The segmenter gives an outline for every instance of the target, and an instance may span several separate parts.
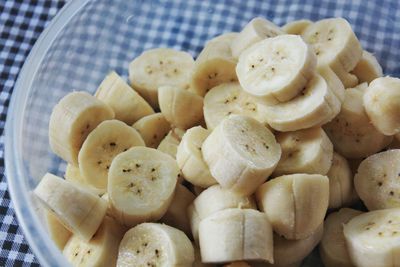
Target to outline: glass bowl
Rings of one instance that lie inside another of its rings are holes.
[[[237,0],[211,1],[183,0],[171,1],[109,0],[85,1],[73,0],[68,2],[43,33],[35,45],[26,61],[15,86],[7,118],[5,142],[5,154],[6,172],[10,193],[19,222],[33,251],[43,266],[69,266],[48,236],[37,205],[31,191],[46,171],[62,175],[66,165],[50,151],[48,139],[48,122],[52,108],[62,96],[73,90],[84,90],[93,93],[104,76],[111,70],[115,70],[126,79],[129,62],[144,50],[155,47],[168,47],[188,51],[194,56],[199,52],[205,41],[218,34],[231,31],[239,31],[244,24],[255,16],[263,16],[281,25],[288,21],[304,18],[315,20],[326,17],[343,16],[349,20],[361,40],[364,47],[377,55],[387,74],[399,74],[400,51],[398,47],[400,28],[400,23],[395,23],[398,18],[400,9],[397,1],[311,1],[245,1]],[[322,266],[316,252],[305,260],[303,266]]]

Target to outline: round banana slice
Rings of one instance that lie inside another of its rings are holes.
[[[114,217],[122,224],[128,226],[133,226],[142,222],[160,219],[166,212],[173,198],[176,185],[179,173],[179,169],[174,159],[168,155],[155,149],[143,147],[133,147],[127,151],[119,154],[113,160],[110,167],[108,177],[108,195]]]
[[[356,66],[351,72],[352,74],[356,75],[360,83],[365,82],[369,83],[373,80],[375,79],[383,76],[383,72],[382,68],[374,55],[365,50],[364,50],[362,54],[362,56],[360,60]]]
[[[231,189],[239,194],[246,195],[252,194],[260,184],[264,182],[273,171],[278,163],[281,156],[281,149],[274,136],[264,125],[252,118],[240,115],[231,115],[222,121],[211,133],[206,139],[202,146],[202,155],[209,168],[212,175],[222,187]]]
[[[83,187],[86,190],[90,191],[95,194],[99,196],[100,196],[104,194],[104,190],[103,189],[99,189],[93,186],[87,182],[81,174],[79,169],[80,168],[71,164],[67,164],[64,176],[65,180],[74,183],[79,187]]]
[[[384,209],[389,208],[400,207],[400,183],[398,183],[400,176],[400,149],[395,149],[375,154],[362,161],[354,178],[354,183],[356,191],[365,205],[369,210]]]
[[[99,124],[103,121],[114,118],[114,114],[113,110],[102,102],[86,92],[72,92],[62,98],[58,104],[54,108],[51,115],[49,125],[49,140],[52,151],[57,155],[69,163],[76,165],[78,164],[78,154],[81,147],[88,134]]]
[[[204,98],[204,116],[207,126],[207,128],[211,130],[215,128],[223,119],[232,114],[244,115],[247,116],[252,117],[265,125],[267,116],[265,107],[259,103],[254,97],[243,91],[239,83],[225,83],[211,89]]]
[[[386,135],[394,135],[400,132],[400,79],[388,76],[375,79],[369,85],[364,94],[363,101],[366,113],[374,126],[382,133]]]
[[[318,72],[325,80],[326,81],[329,88],[335,95],[340,101],[341,103],[344,101],[345,93],[345,88],[342,82],[337,75],[330,67],[326,66],[323,66],[318,68]]]
[[[59,249],[63,251],[63,249],[70,238],[72,234],[61,222],[55,214],[50,211],[46,210],[45,211],[45,216],[47,225],[47,229],[49,234],[51,238]]]
[[[313,234],[322,223],[327,210],[329,199],[329,179],[325,176],[314,174],[293,174],[278,177],[265,183],[259,187],[255,194],[258,207],[267,214],[275,232],[290,240],[297,240],[306,238]]]
[[[106,191],[107,186],[108,172],[113,158],[120,153],[129,149],[134,146],[145,146],[145,143],[139,133],[133,128],[118,120],[108,120],[99,124],[88,136],[83,144],[78,156],[79,169],[81,174],[87,183],[99,189]]]
[[[316,54],[318,59],[318,65],[323,66],[329,66],[340,76],[337,72],[348,72],[354,69],[361,58],[363,50],[358,40],[349,23],[344,18],[330,18],[326,19],[320,20],[308,26],[302,34],[304,40],[313,45]]]
[[[46,209],[50,210],[60,221],[63,225],[75,235],[85,241],[90,240],[100,225],[105,215],[107,208],[107,202],[96,195],[77,186],[77,185],[49,173],[46,173],[40,182],[35,188],[34,193]]]
[[[120,120],[130,125],[137,121],[139,119],[143,117],[154,113],[154,111],[150,105],[134,90],[115,72],[111,71],[105,78],[101,83],[98,88],[95,94],[95,97],[105,103],[112,108],[115,114],[115,119]]]
[[[166,120],[176,127],[184,129],[187,129],[192,127],[199,123],[203,117],[203,98],[194,93],[176,87],[168,86],[163,86],[158,89],[158,99],[161,112],[164,116]]]
[[[366,157],[379,151],[388,145],[392,141],[392,137],[385,136],[378,131],[370,122],[363,105],[363,92],[359,89],[347,89],[345,92],[345,98],[340,113],[330,122],[323,127],[334,146],[335,151],[347,158],[361,158]]]
[[[232,54],[235,58],[239,58],[240,54],[247,48],[254,44],[267,38],[276,37],[274,36],[280,35],[285,33],[281,28],[270,21],[265,19],[261,17],[257,17],[252,19],[234,39],[231,44]]]
[[[162,113],[156,113],[144,117],[140,119],[135,123],[131,126],[139,132],[145,142],[146,146],[153,148],[157,148],[162,140],[164,139],[171,129],[171,126]]]
[[[183,174],[184,178],[192,184],[199,187],[206,188],[212,185],[218,183],[211,174],[209,169],[203,158],[201,150],[203,142],[208,136],[211,132],[199,126],[196,126],[186,131],[177,149],[176,159],[179,167]]]
[[[357,210],[346,208],[344,208],[330,214],[325,221],[324,226],[324,231],[322,239],[319,247],[319,251],[321,258],[323,262],[325,267],[352,267],[354,266],[351,261],[346,247],[345,238],[343,232],[343,225],[349,222],[353,218],[363,213]]]
[[[165,138],[161,141],[157,148],[159,150],[165,153],[170,155],[171,157],[176,158],[177,150],[178,147],[185,132],[184,130],[177,128],[172,128]]]
[[[301,35],[304,30],[314,22],[311,21],[306,19],[302,19],[300,20],[296,20],[288,23],[283,26],[282,25],[282,30],[289,34]]]
[[[350,203],[352,198],[354,188],[353,185],[353,176],[349,165],[346,159],[334,151],[332,160],[332,164],[327,174],[329,181],[329,209],[335,209]]]
[[[272,229],[266,214],[256,210],[246,209],[228,209],[214,213],[201,221],[199,227],[199,236],[202,261],[206,263],[219,263],[232,261],[249,260],[258,260],[267,261],[273,264],[273,234]]]
[[[175,192],[174,197],[168,209],[160,221],[166,224],[176,228],[182,231],[187,235],[190,236],[191,232],[190,223],[187,212],[187,207],[192,203],[196,196],[191,192],[184,186],[180,184],[177,184]]]
[[[159,48],[155,49],[151,49],[144,52],[132,61],[129,66],[129,77],[132,87],[139,92],[140,95],[154,108],[158,108],[158,99],[157,92],[159,87],[162,86],[167,85],[184,89],[189,88],[189,79],[194,66],[194,61],[191,55],[185,52],[166,48]]]
[[[78,236],[72,236],[66,245],[63,251],[63,254],[72,266],[115,266],[118,254],[118,247],[124,233],[123,228],[113,219],[106,216],[96,233],[90,241],[86,242],[82,241]]]
[[[399,265],[399,261],[400,241],[399,237],[400,233],[399,229],[400,219],[400,209],[384,209],[365,213],[355,217],[345,224],[343,230],[347,247],[351,260],[356,266],[371,267],[390,267]]]
[[[236,72],[240,83],[244,90],[253,95],[260,97],[268,103],[281,102],[287,101],[293,98],[301,92],[315,72],[316,61],[316,57],[311,48],[300,36],[294,35],[282,35],[266,39],[255,44],[244,51],[240,56],[236,68]]]
[[[191,87],[198,95],[203,96],[212,88],[223,83],[237,81],[235,69],[237,61],[232,55],[231,48],[231,43],[237,34],[235,33],[229,33],[217,37],[207,42],[205,46],[196,59],[195,64],[190,83]]]
[[[319,126],[331,120],[340,112],[341,102],[330,89],[327,82],[319,75],[317,73],[308,83],[302,92],[298,96],[287,102],[266,106],[267,122],[273,129],[284,132],[310,128],[315,126]]]
[[[155,266],[166,267],[170,266],[191,267],[194,261],[194,249],[192,244],[185,234],[181,231],[167,225],[154,223],[142,223],[126,232],[120,244],[117,263],[116,267],[147,266]]]
[[[328,173],[332,163],[333,150],[333,146],[326,134],[320,127],[315,127],[307,129],[291,132],[285,132],[277,133],[276,138],[282,149],[282,156],[274,172],[274,176],[278,176],[286,174],[303,173],[316,174],[320,174],[324,175]]]

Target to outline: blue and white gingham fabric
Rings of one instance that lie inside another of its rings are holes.
[[[200,50],[205,41],[220,33],[230,31],[239,31],[245,23],[255,16],[263,16],[280,25],[292,20],[305,18],[313,20],[342,16],[349,20],[365,49],[374,53],[383,67],[385,75],[400,76],[400,0],[277,0],[263,1],[221,0],[217,1],[179,0],[174,1],[160,0],[144,1],[98,0],[91,3],[71,20],[70,24],[55,41],[38,72],[34,87],[49,86],[55,88],[54,95],[40,95],[40,90],[35,91],[44,102],[29,103],[30,117],[27,121],[27,137],[38,142],[31,142],[26,148],[32,153],[32,166],[47,158],[51,159],[44,168],[57,173],[61,172],[64,166],[54,157],[48,157],[47,126],[50,103],[54,103],[64,94],[73,89],[95,90],[97,85],[110,69],[114,69],[126,78],[128,62],[145,49],[165,46],[188,51],[195,56]],[[11,94],[17,77],[23,63],[37,38],[51,19],[64,4],[64,1],[50,0],[0,0],[0,175],[0,266],[38,266],[38,263],[26,242],[15,218],[4,175],[3,131],[6,114]],[[312,257],[306,260],[306,266],[322,266]],[[94,30],[93,25],[101,25],[100,30]],[[65,51],[69,51],[67,61]],[[52,75],[59,72],[63,75]]]

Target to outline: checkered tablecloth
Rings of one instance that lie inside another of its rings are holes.
[[[148,0],[141,3],[151,2],[154,8],[143,7],[142,12],[146,12],[146,19],[137,22],[136,26],[141,27],[144,38],[141,42],[133,45],[141,45],[146,48],[159,44],[166,46],[178,46],[189,51],[194,54],[198,52],[205,39],[222,31],[239,30],[245,22],[255,16],[261,15],[281,25],[288,21],[304,18],[315,20],[327,17],[343,16],[349,20],[361,41],[363,47],[375,54],[382,65],[385,73],[400,77],[400,0],[265,0],[261,1],[223,0],[208,1],[196,0]],[[66,1],[50,0],[0,0],[0,162],[0,266],[35,266],[39,265],[26,242],[15,217],[4,174],[4,160],[3,151],[4,143],[3,130],[11,93],[20,70],[35,41],[52,18]],[[109,52],[110,63],[115,65],[112,60],[116,59],[118,64],[126,55],[117,51],[115,55]],[[74,28],[64,33],[69,39],[68,34],[74,35]],[[127,68],[119,66],[111,66],[122,71]],[[136,0],[138,9],[142,8],[140,0]],[[132,5],[133,0],[127,0],[125,5]],[[308,261],[307,266],[315,266],[312,261]],[[84,16],[95,14],[89,10]],[[125,41],[120,38],[109,42]],[[79,72],[83,65],[73,71]],[[156,8],[161,4],[167,8]],[[85,28],[81,27],[82,32],[86,33]],[[202,35],[196,34],[202,30]],[[171,23],[171,16],[175,20]],[[98,71],[94,67],[91,71]],[[93,61],[89,56],[88,61]],[[98,23],[102,23],[101,18]],[[124,27],[119,30],[124,31]]]

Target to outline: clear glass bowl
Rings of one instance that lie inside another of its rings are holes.
[[[73,90],[85,90],[93,93],[100,82],[110,70],[115,70],[126,78],[129,62],[142,51],[154,47],[169,47],[189,51],[194,56],[198,53],[205,41],[218,34],[230,31],[238,31],[247,21],[256,16],[263,16],[281,25],[294,19],[307,18],[314,20],[329,16],[344,16],[351,22],[363,43],[364,47],[376,52],[388,73],[399,74],[399,49],[389,49],[399,44],[400,23],[395,23],[398,9],[396,1],[369,1],[365,4],[361,1],[313,1],[244,1],[236,0],[212,1],[182,0],[170,1],[108,0],[88,1],[71,0],[62,10],[40,37],[27,59],[16,84],[7,117],[5,147],[6,173],[10,192],[19,222],[33,251],[43,266],[69,266],[65,260],[49,238],[31,191],[46,171],[62,175],[66,165],[50,151],[48,140],[48,122],[52,108],[62,96]],[[304,266],[322,266],[315,253],[305,261]]]

